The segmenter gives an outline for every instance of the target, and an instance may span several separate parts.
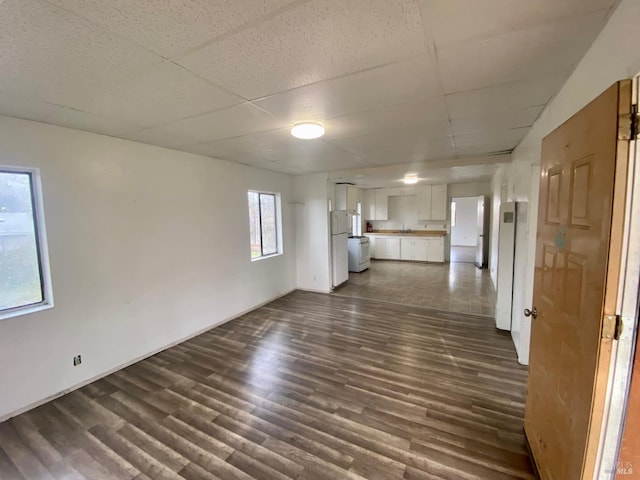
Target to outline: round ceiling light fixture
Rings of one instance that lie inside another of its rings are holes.
[[[296,124],[291,130],[291,134],[295,137],[301,139],[315,139],[320,137],[324,135],[325,131],[324,127],[317,123],[306,122]]]
[[[418,183],[418,179],[419,181],[417,174],[406,174],[402,181],[406,184],[410,185]]]

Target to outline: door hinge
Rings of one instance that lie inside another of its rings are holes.
[[[605,315],[603,319],[602,338],[618,340],[622,331],[622,318],[618,315]]]
[[[631,113],[624,114],[620,114],[618,124],[618,140],[634,140],[638,137],[639,115],[637,109],[637,105],[632,105]]]

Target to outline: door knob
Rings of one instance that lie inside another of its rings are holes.
[[[537,312],[538,314],[536,307],[534,306],[531,310],[527,308],[525,309],[524,310],[524,315],[527,317],[531,317],[534,319],[538,318],[537,317]]]

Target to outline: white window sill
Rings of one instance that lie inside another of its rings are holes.
[[[52,302],[44,302],[35,304],[22,307],[18,307],[6,310],[0,312],[0,321],[20,316],[34,313],[52,308],[54,306]]]
[[[251,259],[252,262],[255,262],[272,258],[277,257],[283,255],[283,252],[279,252],[274,254],[263,256],[252,258]]]

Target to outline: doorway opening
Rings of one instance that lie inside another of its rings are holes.
[[[485,196],[475,196],[473,197],[452,197],[450,205],[451,231],[450,246],[450,262],[455,263],[471,263],[483,269],[487,266],[487,244],[484,235],[488,228],[485,216]]]

